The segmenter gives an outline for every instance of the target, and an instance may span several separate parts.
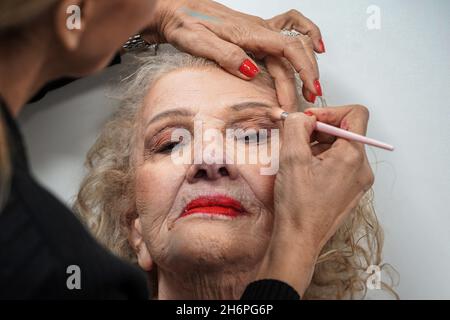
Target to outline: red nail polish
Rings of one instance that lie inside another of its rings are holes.
[[[312,93],[310,93],[307,99],[307,101],[314,104],[316,99],[316,95],[315,95]]]
[[[259,72],[259,71],[258,67],[251,61],[252,60],[246,59],[241,65],[239,69],[240,72],[246,76],[250,78],[254,78]]]
[[[305,111],[304,114],[310,116],[314,116],[314,114],[310,111]]]
[[[314,86],[316,90],[316,92],[318,96],[322,96],[322,90],[321,85],[319,81],[320,80],[315,80],[314,82]]]
[[[324,53],[326,52],[325,46],[323,40],[321,39],[319,40],[320,48],[321,52]]]

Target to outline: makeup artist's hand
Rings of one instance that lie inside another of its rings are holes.
[[[304,94],[308,102],[317,95],[321,95],[318,67],[314,55],[314,51],[322,54],[325,50],[319,28],[299,12],[292,10],[268,20],[235,11],[211,0],[198,0],[194,1],[180,0],[158,0],[154,12],[154,23],[141,34],[148,42],[153,43],[169,42],[180,49],[195,55],[205,57],[215,61],[229,72],[241,78],[249,80],[255,77],[259,70],[253,60],[245,52],[251,51],[257,58],[272,57],[267,63],[271,74],[275,79],[279,100],[282,107],[287,106],[286,109],[295,104],[295,88],[292,69],[298,72],[305,86]],[[290,37],[279,34],[282,28],[298,30],[302,35],[295,37]],[[288,67],[284,68],[287,63]]]
[[[280,168],[276,178],[274,193],[275,216],[274,227],[271,241],[258,278],[275,278],[286,282],[295,287],[301,296],[310,284],[316,260],[327,241],[332,237],[346,217],[350,214],[374,182],[374,176],[368,161],[363,144],[329,136],[312,134],[316,120],[340,127],[362,135],[366,134],[369,115],[366,107],[354,106],[308,109],[305,113],[291,113],[284,122],[282,130],[283,141],[280,153]],[[319,139],[318,147],[311,149],[310,142]]]

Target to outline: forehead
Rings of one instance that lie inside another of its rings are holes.
[[[274,89],[267,85],[264,81],[257,79],[250,81],[246,81],[238,78],[219,68],[205,68],[203,69],[183,69],[175,71],[165,75],[152,85],[144,101],[144,118],[148,119],[161,112],[172,109],[185,108],[197,112],[208,114],[212,114],[219,113],[229,106],[247,101],[255,101],[271,105],[277,105],[276,94]]]

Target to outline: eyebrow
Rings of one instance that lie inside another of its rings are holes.
[[[245,102],[243,103],[242,103],[230,106],[230,108],[234,111],[240,111],[251,108],[266,108],[270,109],[273,107],[269,105],[261,102]]]
[[[158,114],[154,117],[147,123],[147,127],[156,122],[163,120],[164,118],[177,117],[187,117],[194,116],[194,113],[188,109],[182,108],[177,108],[179,109],[174,109],[165,111]]]
[[[168,110],[160,113],[155,116],[147,123],[147,127],[154,123],[162,120],[166,118],[175,117],[191,117],[195,115],[192,111],[186,108],[178,108],[176,109]],[[237,112],[252,108],[265,108],[269,109],[273,106],[260,102],[251,101],[249,102],[245,102],[237,104],[230,106],[230,109]]]

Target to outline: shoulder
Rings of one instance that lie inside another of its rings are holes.
[[[98,244],[68,208],[61,203],[52,195],[28,177],[19,173],[14,175],[11,200],[0,216],[0,261],[2,265],[0,276],[0,295],[7,297],[14,297],[16,293],[21,297],[31,297],[44,298],[47,294],[49,298],[140,298],[145,299],[147,292],[145,276],[140,270],[120,260],[104,249]],[[76,281],[79,277],[79,285],[68,285],[68,281]]]

